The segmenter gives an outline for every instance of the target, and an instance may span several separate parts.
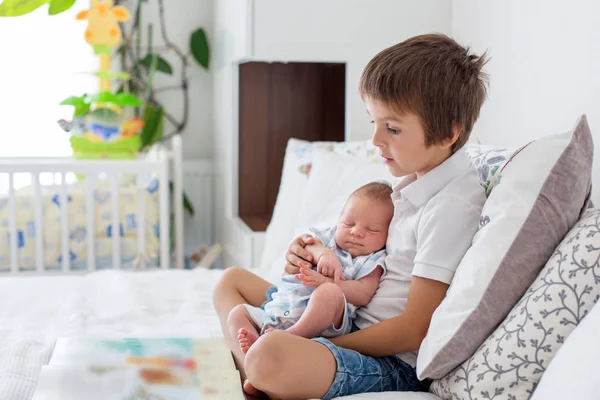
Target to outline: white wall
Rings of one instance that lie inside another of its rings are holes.
[[[191,58],[191,63],[187,70],[189,82],[189,113],[188,122],[182,137],[183,141],[184,158],[213,157],[213,130],[213,89],[212,70],[206,71]],[[214,47],[214,2],[219,0],[165,0],[165,21],[169,40],[173,42],[185,53],[189,53],[189,39],[192,32],[201,26],[207,32],[209,45]],[[153,24],[155,46],[163,46],[164,42],[160,34],[159,14],[157,1],[151,1],[143,5],[142,23],[146,27],[148,22]],[[169,112],[180,121],[183,114],[183,103],[182,90],[158,93],[157,97]],[[173,67],[175,73],[171,76],[157,73],[155,80],[155,87],[179,85],[181,77],[181,63],[177,57],[168,53],[163,55]],[[169,122],[165,122],[165,134],[171,132],[173,127]],[[144,39],[148,35],[144,31]]]
[[[258,0],[254,11],[252,59],[271,61],[337,61],[346,63],[346,93],[347,97],[346,116],[346,140],[359,140],[371,138],[372,130],[364,105],[358,94],[358,84],[362,71],[370,59],[383,49],[415,35],[434,32],[450,34],[450,2],[446,0],[376,0],[306,0],[302,1]]]
[[[484,143],[506,146],[518,146],[532,139],[551,134],[565,132],[573,127],[579,115],[586,113],[595,141],[596,158],[600,157],[600,3],[596,0],[506,0],[502,1],[452,0],[452,33],[454,38],[480,52],[487,49],[492,57],[487,69],[490,74],[490,93],[474,132],[475,136]],[[599,205],[600,163],[596,161],[594,167],[594,202]]]
[[[217,240],[233,252],[244,253],[249,246],[247,232],[235,215],[237,156],[236,86],[234,85],[237,63],[250,60],[265,61],[345,62],[347,66],[346,140],[368,139],[371,135],[371,127],[363,105],[357,93],[359,76],[367,62],[379,51],[411,36],[432,31],[450,33],[450,3],[446,0],[345,0],[305,0],[301,1],[277,0],[215,0],[215,61],[213,73],[215,110],[214,133],[215,137],[216,205],[215,215]],[[237,263],[236,259],[224,259],[225,266]],[[241,258],[248,258],[246,253]]]

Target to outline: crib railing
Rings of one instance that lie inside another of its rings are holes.
[[[61,178],[59,195],[60,209],[62,272],[72,272],[69,246],[70,242],[67,174],[83,174],[86,200],[86,208],[87,272],[95,271],[96,267],[94,200],[94,182],[99,174],[105,175],[110,181],[112,216],[111,226],[112,252],[112,268],[121,268],[122,264],[121,259],[119,207],[119,177],[123,174],[134,174],[137,178],[137,216],[137,245],[140,262],[143,263],[145,258],[145,187],[141,183],[142,178],[154,173],[159,183],[159,265],[163,270],[170,267],[170,205],[169,170],[170,160],[174,161],[172,171],[175,225],[175,264],[177,268],[184,268],[183,250],[182,165],[179,137],[173,142],[173,152],[161,151],[155,159],[125,160],[104,160],[46,159],[31,158],[25,159],[0,159],[0,174],[8,175],[8,189],[10,261],[10,272],[15,273],[20,272],[18,249],[17,216],[17,195],[15,187],[15,174],[30,174],[32,183],[33,193],[31,197],[33,202],[35,229],[35,272],[40,273],[47,273],[44,255],[44,234],[42,200],[42,186],[39,175],[46,173],[58,174]]]

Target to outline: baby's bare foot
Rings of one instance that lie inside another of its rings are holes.
[[[245,355],[249,349],[254,343],[258,338],[258,332],[250,332],[245,328],[241,328],[238,332],[238,340],[241,350]]]

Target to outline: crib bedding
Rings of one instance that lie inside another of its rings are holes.
[[[149,265],[157,265],[159,249],[159,208],[158,181],[154,181],[142,190],[134,185],[124,185],[119,188],[119,222],[120,246],[122,265],[127,267],[139,255],[137,234],[140,224],[138,213],[140,196],[143,196],[144,234],[144,248],[145,262]],[[73,269],[85,269],[87,265],[87,195],[83,184],[68,185],[67,206],[70,263]],[[92,196],[95,243],[95,260],[97,269],[112,267],[112,251],[113,245],[112,234],[112,193],[109,187],[102,186],[93,188]],[[45,189],[42,198],[42,218],[43,230],[44,264],[47,269],[57,269],[61,267],[62,259],[61,200],[60,189]],[[36,230],[33,189],[27,188],[18,192],[15,203],[16,217],[18,257],[21,270],[34,269],[36,264],[36,255],[35,234]],[[8,196],[0,196],[0,271],[10,269],[10,208]]]
[[[129,337],[163,337],[167,336],[204,337],[222,336],[220,326],[211,304],[212,289],[222,271],[198,269],[194,270],[158,270],[133,272],[109,270],[82,275],[32,276],[8,276],[0,279],[0,400],[24,400],[32,397],[41,366],[49,361],[56,338],[62,336]]]

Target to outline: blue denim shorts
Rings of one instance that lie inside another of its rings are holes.
[[[328,391],[321,399],[326,400],[338,397],[370,392],[377,392],[396,391],[400,392],[415,391],[423,392],[428,390],[429,382],[422,382],[418,380],[415,369],[410,365],[395,356],[377,357],[366,356],[356,351],[343,348],[337,346],[327,339],[321,337],[312,339],[327,347],[336,359],[337,367],[335,378]],[[359,329],[353,326],[353,332]]]
[[[415,369],[410,365],[395,356],[377,357],[365,356],[358,352],[336,346],[326,338],[321,337],[312,339],[327,347],[336,359],[337,367],[335,378],[328,391],[321,399],[326,400],[338,397],[362,393],[373,392],[398,391],[398,392],[413,391],[423,392],[428,391],[429,381],[422,382],[418,380]],[[270,286],[266,292],[266,299],[261,308],[268,302],[272,300],[272,294],[277,291],[277,286]],[[359,328],[353,324],[351,332],[356,332]]]

